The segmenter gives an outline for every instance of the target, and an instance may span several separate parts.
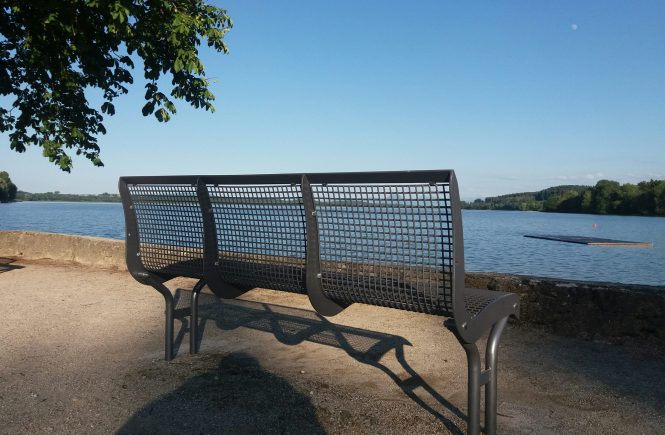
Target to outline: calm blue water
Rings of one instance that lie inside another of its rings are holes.
[[[498,272],[582,280],[665,285],[665,218],[631,217],[496,211],[463,211],[466,265],[468,271]],[[124,220],[121,203],[87,203],[22,202],[0,205],[0,230],[24,230],[74,234],[124,239]],[[529,233],[576,235],[653,242],[654,246],[649,248],[597,247],[526,238],[522,236]]]
[[[658,217],[608,216],[573,214],[497,211],[470,211],[464,211],[465,257],[468,271],[488,271],[583,280],[665,285],[665,218]],[[608,247],[583,245],[527,238],[523,234],[579,235],[631,241],[653,242],[653,247]]]
[[[67,202],[16,202],[18,203],[0,204],[0,230],[21,230],[71,234],[119,239],[124,239],[124,216],[121,203],[89,203]]]

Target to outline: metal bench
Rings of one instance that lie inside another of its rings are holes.
[[[264,288],[306,294],[315,310],[324,316],[333,316],[355,302],[446,316],[445,326],[453,332],[466,352],[468,365],[468,433],[480,433],[480,406],[481,386],[485,386],[485,433],[496,432],[497,349],[500,337],[509,316],[518,314],[518,297],[510,293],[465,288],[464,257],[461,212],[456,178],[452,170],[434,171],[291,174],[216,176],[161,176],[121,177],[119,183],[126,223],[126,258],[128,269],[135,279],[156,289],[163,295],[166,303],[165,359],[173,359],[173,319],[190,316],[190,353],[197,353],[198,294],[205,285],[220,298],[234,298],[253,288]],[[173,293],[163,284],[176,276],[199,279],[193,289],[190,308],[174,309]],[[476,343],[488,332],[484,370]]]

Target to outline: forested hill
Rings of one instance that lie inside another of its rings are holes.
[[[79,202],[120,202],[120,198],[119,194],[101,193],[103,194],[72,194],[60,193],[60,191],[40,193],[34,193],[19,191],[16,196],[16,200],[21,201],[56,201]]]
[[[594,186],[567,185],[552,187],[535,192],[525,192],[478,199],[472,202],[462,202],[462,207],[466,209],[493,210],[512,210],[604,214],[659,216],[665,216],[665,180],[653,180],[632,184],[628,183],[621,185],[617,181],[601,180]],[[81,201],[120,202],[120,195],[106,193],[95,195],[84,195],[64,194],[59,192],[33,193],[18,191],[15,200],[24,201]]]
[[[665,180],[656,180],[644,181],[637,184],[628,183],[621,185],[617,181],[601,180],[594,186],[567,185],[552,187],[536,192],[527,192],[490,197],[469,202],[463,202],[462,207],[468,209],[493,210],[512,210],[558,212],[658,216],[665,216]]]
[[[525,192],[502,195],[483,199],[477,199],[472,203],[463,202],[463,208],[489,210],[510,210],[533,211],[543,211],[543,206],[545,201],[552,197],[556,197],[560,198],[565,195],[573,195],[567,192],[573,192],[578,195],[589,189],[591,186],[573,185],[563,185],[545,189],[535,192]]]

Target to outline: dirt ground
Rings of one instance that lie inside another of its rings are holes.
[[[163,360],[163,298],[155,291],[136,282],[125,272],[43,262],[23,262],[0,270],[0,303],[3,325],[0,329],[0,433],[369,433],[465,433],[466,365],[463,349],[442,325],[443,318],[357,304],[332,319],[322,318],[312,311],[305,296],[257,289],[234,301],[221,301],[210,295],[201,295],[201,353],[188,355],[188,322],[176,321],[178,355],[171,363]],[[627,343],[620,345],[560,337],[510,325],[504,333],[499,352],[499,434],[652,434],[665,432],[665,359],[662,352],[643,344]],[[173,289],[186,289],[191,283],[184,280],[173,283]],[[177,290],[183,304],[188,300],[188,291]]]

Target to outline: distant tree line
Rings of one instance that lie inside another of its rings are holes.
[[[601,180],[594,186],[588,186],[570,185],[553,187],[536,192],[526,192],[479,199],[472,202],[463,202],[462,207],[468,209],[495,210],[514,210],[577,213],[634,215],[657,216],[665,216],[665,180],[656,180],[644,181],[637,184],[626,183],[622,185],[615,181]]]
[[[568,185],[552,187],[536,192],[526,192],[490,197],[469,202],[462,201],[462,207],[466,209],[493,210],[510,210],[602,214],[665,216],[665,180],[656,180],[644,181],[637,184],[626,183],[622,185],[615,181],[601,180],[594,186]],[[18,191],[6,172],[0,172],[0,202],[18,201],[60,201],[83,202],[121,202],[120,195],[113,193],[91,194],[64,194],[59,192],[33,193]]]
[[[4,171],[0,171],[0,203],[6,203],[15,200],[17,193],[17,187],[11,180],[8,173]]]
[[[55,201],[78,202],[120,202],[120,196],[117,194],[104,193],[100,194],[63,194],[58,191],[42,193],[31,193],[22,191],[18,191],[15,199],[22,201]]]

